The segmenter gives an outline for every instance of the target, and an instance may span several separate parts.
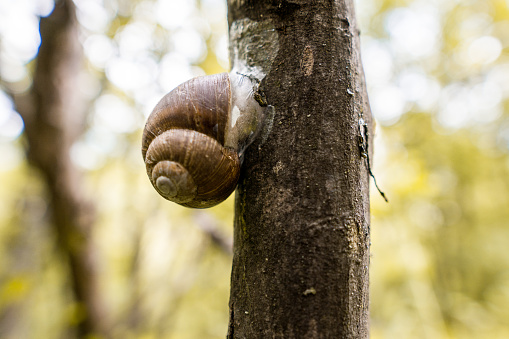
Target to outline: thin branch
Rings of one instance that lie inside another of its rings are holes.
[[[215,245],[225,253],[232,256],[233,239],[230,237],[228,237],[219,229],[217,221],[208,213],[199,211],[194,214],[194,220],[197,227],[205,233]]]

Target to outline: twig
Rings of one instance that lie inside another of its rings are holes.
[[[387,197],[384,192],[380,189],[378,185],[375,177],[371,169],[369,154],[368,148],[369,146],[369,133],[368,126],[361,117],[359,120],[359,147],[362,157],[366,159],[367,166],[369,174],[373,179],[375,186],[381,195],[387,203],[389,202]]]

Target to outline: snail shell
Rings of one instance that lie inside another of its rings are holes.
[[[233,88],[230,73],[218,74],[194,78],[180,85],[161,99],[147,120],[142,139],[142,153],[149,178],[157,192],[165,198],[187,207],[204,208],[213,206],[224,200],[234,191],[239,178],[241,162],[239,156],[256,133],[263,114],[260,106],[253,98],[253,87],[251,82],[237,76]]]

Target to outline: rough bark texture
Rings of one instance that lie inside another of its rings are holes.
[[[78,76],[82,63],[82,51],[78,36],[74,2],[70,0],[56,1],[55,8],[51,15],[40,20],[41,44],[37,58],[32,89],[25,97],[15,97],[16,107],[23,117],[28,145],[27,156],[32,165],[39,169],[46,183],[50,204],[50,211],[59,249],[69,264],[72,290],[79,305],[77,317],[78,336],[83,337],[93,334],[107,336],[105,307],[99,296],[95,253],[91,239],[91,232],[94,220],[94,211],[91,204],[85,199],[80,184],[79,172],[73,165],[70,158],[70,148],[78,136],[84,123],[81,104],[79,100]]]
[[[369,222],[368,169],[359,149],[360,131],[359,122],[362,118],[371,129],[371,118],[360,58],[359,33],[356,24],[352,0],[287,0],[279,1],[229,0],[228,18],[230,30],[241,20],[271,23],[258,26],[264,29],[272,25],[276,31],[279,49],[261,86],[269,104],[276,108],[273,120],[267,122],[272,128],[247,150],[236,197],[233,267],[231,281],[229,338],[365,338],[369,337],[368,308]],[[267,52],[264,32],[258,32],[256,40],[251,33],[237,34],[230,41],[232,46],[240,45],[238,39],[249,39],[248,67]]]

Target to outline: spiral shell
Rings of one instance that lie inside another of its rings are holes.
[[[147,120],[142,140],[142,152],[148,175],[156,191],[165,198],[187,207],[204,208],[214,206],[228,197],[234,190],[239,178],[240,169],[239,150],[234,146],[241,143],[238,139],[238,129],[230,128],[239,124],[232,120],[232,94],[230,76],[226,73],[194,78],[180,85],[161,99]]]

